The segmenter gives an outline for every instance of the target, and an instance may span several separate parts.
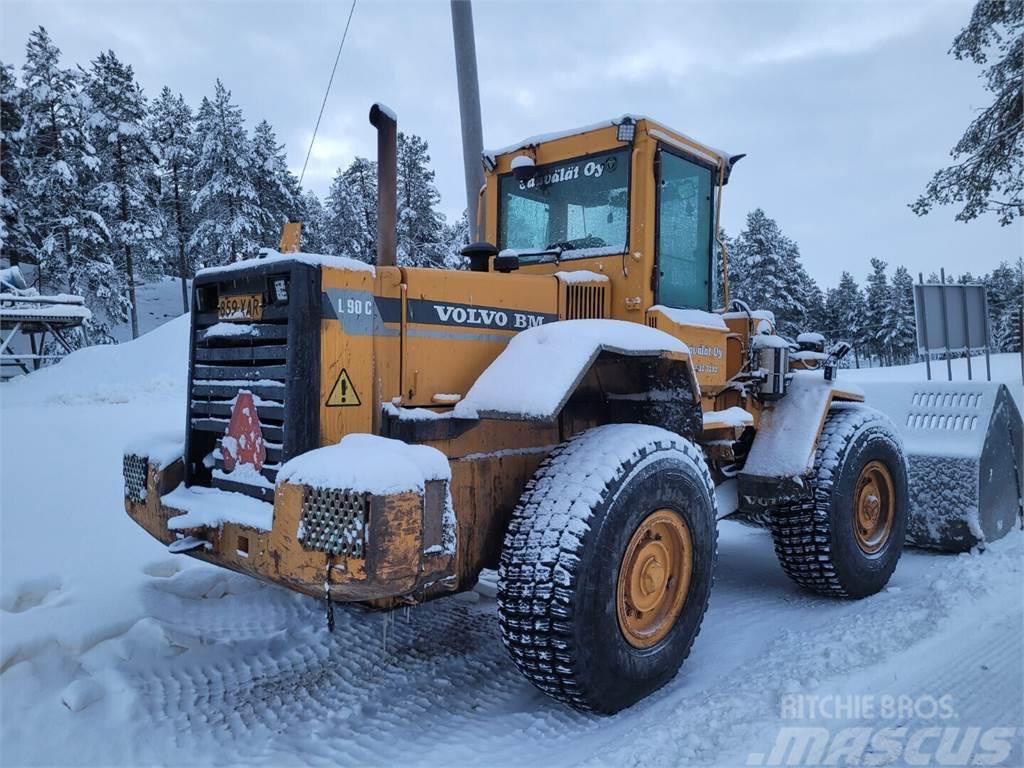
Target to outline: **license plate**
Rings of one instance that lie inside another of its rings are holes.
[[[218,319],[235,321],[242,320],[258,320],[262,319],[263,303],[263,296],[258,295],[222,295],[218,297]]]

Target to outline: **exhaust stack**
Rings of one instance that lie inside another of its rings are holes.
[[[397,262],[397,118],[394,112],[382,104],[376,103],[370,108],[369,121],[377,129],[378,135],[377,162],[378,211],[377,216],[377,267],[396,266]]]

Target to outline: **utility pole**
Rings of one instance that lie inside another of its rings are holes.
[[[460,111],[467,207],[472,241],[483,240],[485,228],[483,219],[478,220],[478,210],[479,192],[484,182],[482,163],[483,142],[481,113],[471,0],[451,0],[451,10]]]

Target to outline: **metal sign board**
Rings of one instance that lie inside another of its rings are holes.
[[[913,285],[918,350],[923,355],[938,352],[956,353],[985,348],[989,343],[987,299],[983,285],[935,284],[917,284]]]

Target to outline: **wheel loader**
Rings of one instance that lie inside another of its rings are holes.
[[[198,273],[192,291],[188,404],[184,439],[153,437],[129,447],[123,460],[127,514],[171,550],[324,600],[361,603],[383,611],[470,590],[483,568],[499,569],[498,616],[503,640],[516,667],[543,692],[578,709],[613,714],[670,681],[693,646],[708,604],[715,566],[718,519],[736,515],[768,525],[782,569],[801,587],[838,598],[864,598],[884,588],[900,556],[911,512],[907,464],[898,425],[864,403],[864,395],[837,371],[844,348],[828,350],[812,335],[798,346],[778,335],[771,314],[729,297],[725,246],[717,240],[723,191],[739,159],[645,117],[631,115],[484,153],[479,223],[484,239],[465,248],[468,270],[415,268],[396,265],[396,117],[375,104],[369,118],[377,129],[379,194],[376,264],[298,252],[298,227],[288,225],[278,252]],[[1014,525],[1019,493],[1001,524]]]

